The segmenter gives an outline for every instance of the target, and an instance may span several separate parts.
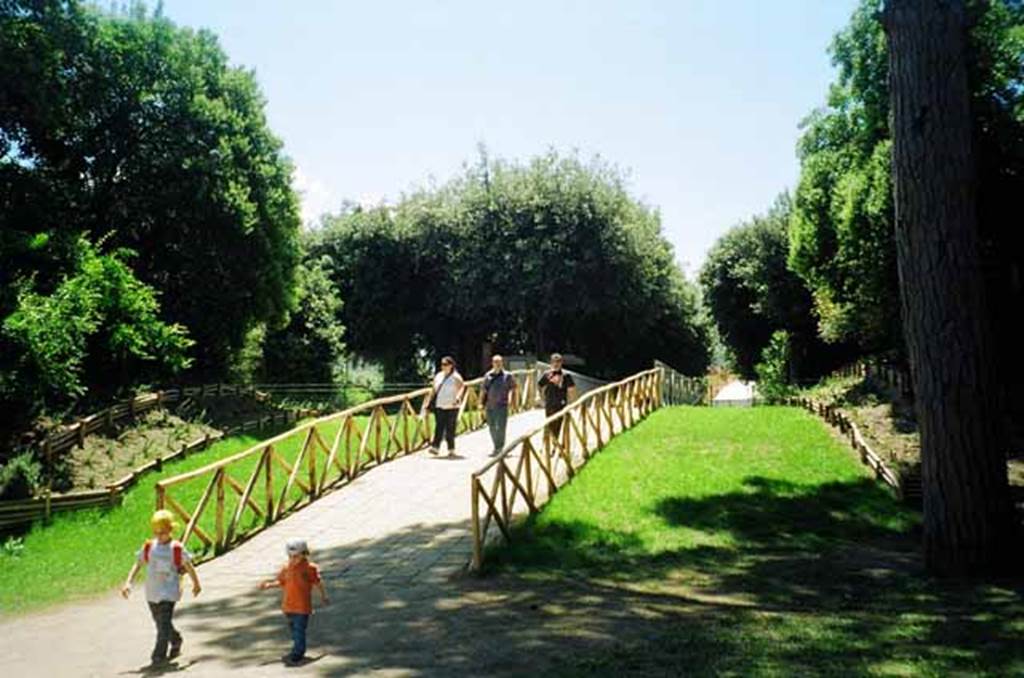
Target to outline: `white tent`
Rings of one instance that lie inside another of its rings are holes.
[[[712,406],[721,407],[749,407],[753,405],[755,396],[754,387],[754,382],[746,382],[735,380],[725,385],[713,400]]]

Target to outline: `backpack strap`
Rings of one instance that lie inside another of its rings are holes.
[[[176,570],[180,571],[183,566],[183,545],[176,540],[172,542],[172,553],[173,563]]]
[[[145,564],[149,564],[150,553],[152,545],[152,540],[146,540],[143,546],[143,561]]]

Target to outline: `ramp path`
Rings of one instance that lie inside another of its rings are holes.
[[[443,614],[444,606],[460,606],[452,579],[462,573],[470,557],[470,474],[486,462],[492,446],[486,429],[459,436],[456,457],[434,457],[423,451],[386,463],[268,528],[233,550],[199,567],[204,592],[195,600],[187,592],[176,613],[176,623],[185,638],[184,653],[170,670],[197,676],[327,674],[423,675],[401,666],[430,664],[430,656],[450,652],[443,635],[426,620]],[[24,676],[105,676],[143,674],[155,634],[140,585],[128,602],[113,592],[104,597],[0,622],[0,675],[20,678]],[[256,591],[259,581],[273,575],[285,560],[284,543],[295,537],[307,539],[322,570],[332,602],[315,613],[309,632],[311,663],[296,669],[285,669],[278,659],[289,647],[289,635],[279,608],[279,591]],[[390,644],[401,645],[403,655],[418,654],[418,661],[366,666],[358,657],[388,655],[380,650]],[[544,421],[543,412],[534,410],[509,418],[509,441],[537,427]],[[390,614],[404,614],[401,625],[389,620]],[[412,613],[418,603],[431,609]],[[422,619],[422,633],[417,633],[417,619]]]

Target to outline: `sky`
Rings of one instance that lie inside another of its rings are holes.
[[[253,70],[266,97],[268,121],[295,165],[305,220],[339,208],[344,200],[367,203],[396,200],[401,194],[430,181],[445,181],[474,159],[481,143],[492,156],[521,161],[552,148],[587,158],[597,155],[628,173],[631,194],[661,211],[664,232],[686,274],[694,276],[714,241],[731,226],[766,209],[779,192],[795,185],[799,168],[795,153],[801,119],[823,103],[834,74],[826,48],[851,15],[857,0],[565,0],[498,2],[357,0],[164,0],[164,14],[177,24],[214,30],[233,64]]]

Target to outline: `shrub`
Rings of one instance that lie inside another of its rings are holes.
[[[761,362],[756,365],[758,394],[769,403],[779,403],[796,392],[789,380],[789,368],[790,338],[788,332],[780,330],[774,332],[769,343],[762,351]]]
[[[42,474],[42,466],[34,457],[31,452],[24,452],[9,459],[0,469],[0,499],[11,500],[31,498],[39,485]]]

